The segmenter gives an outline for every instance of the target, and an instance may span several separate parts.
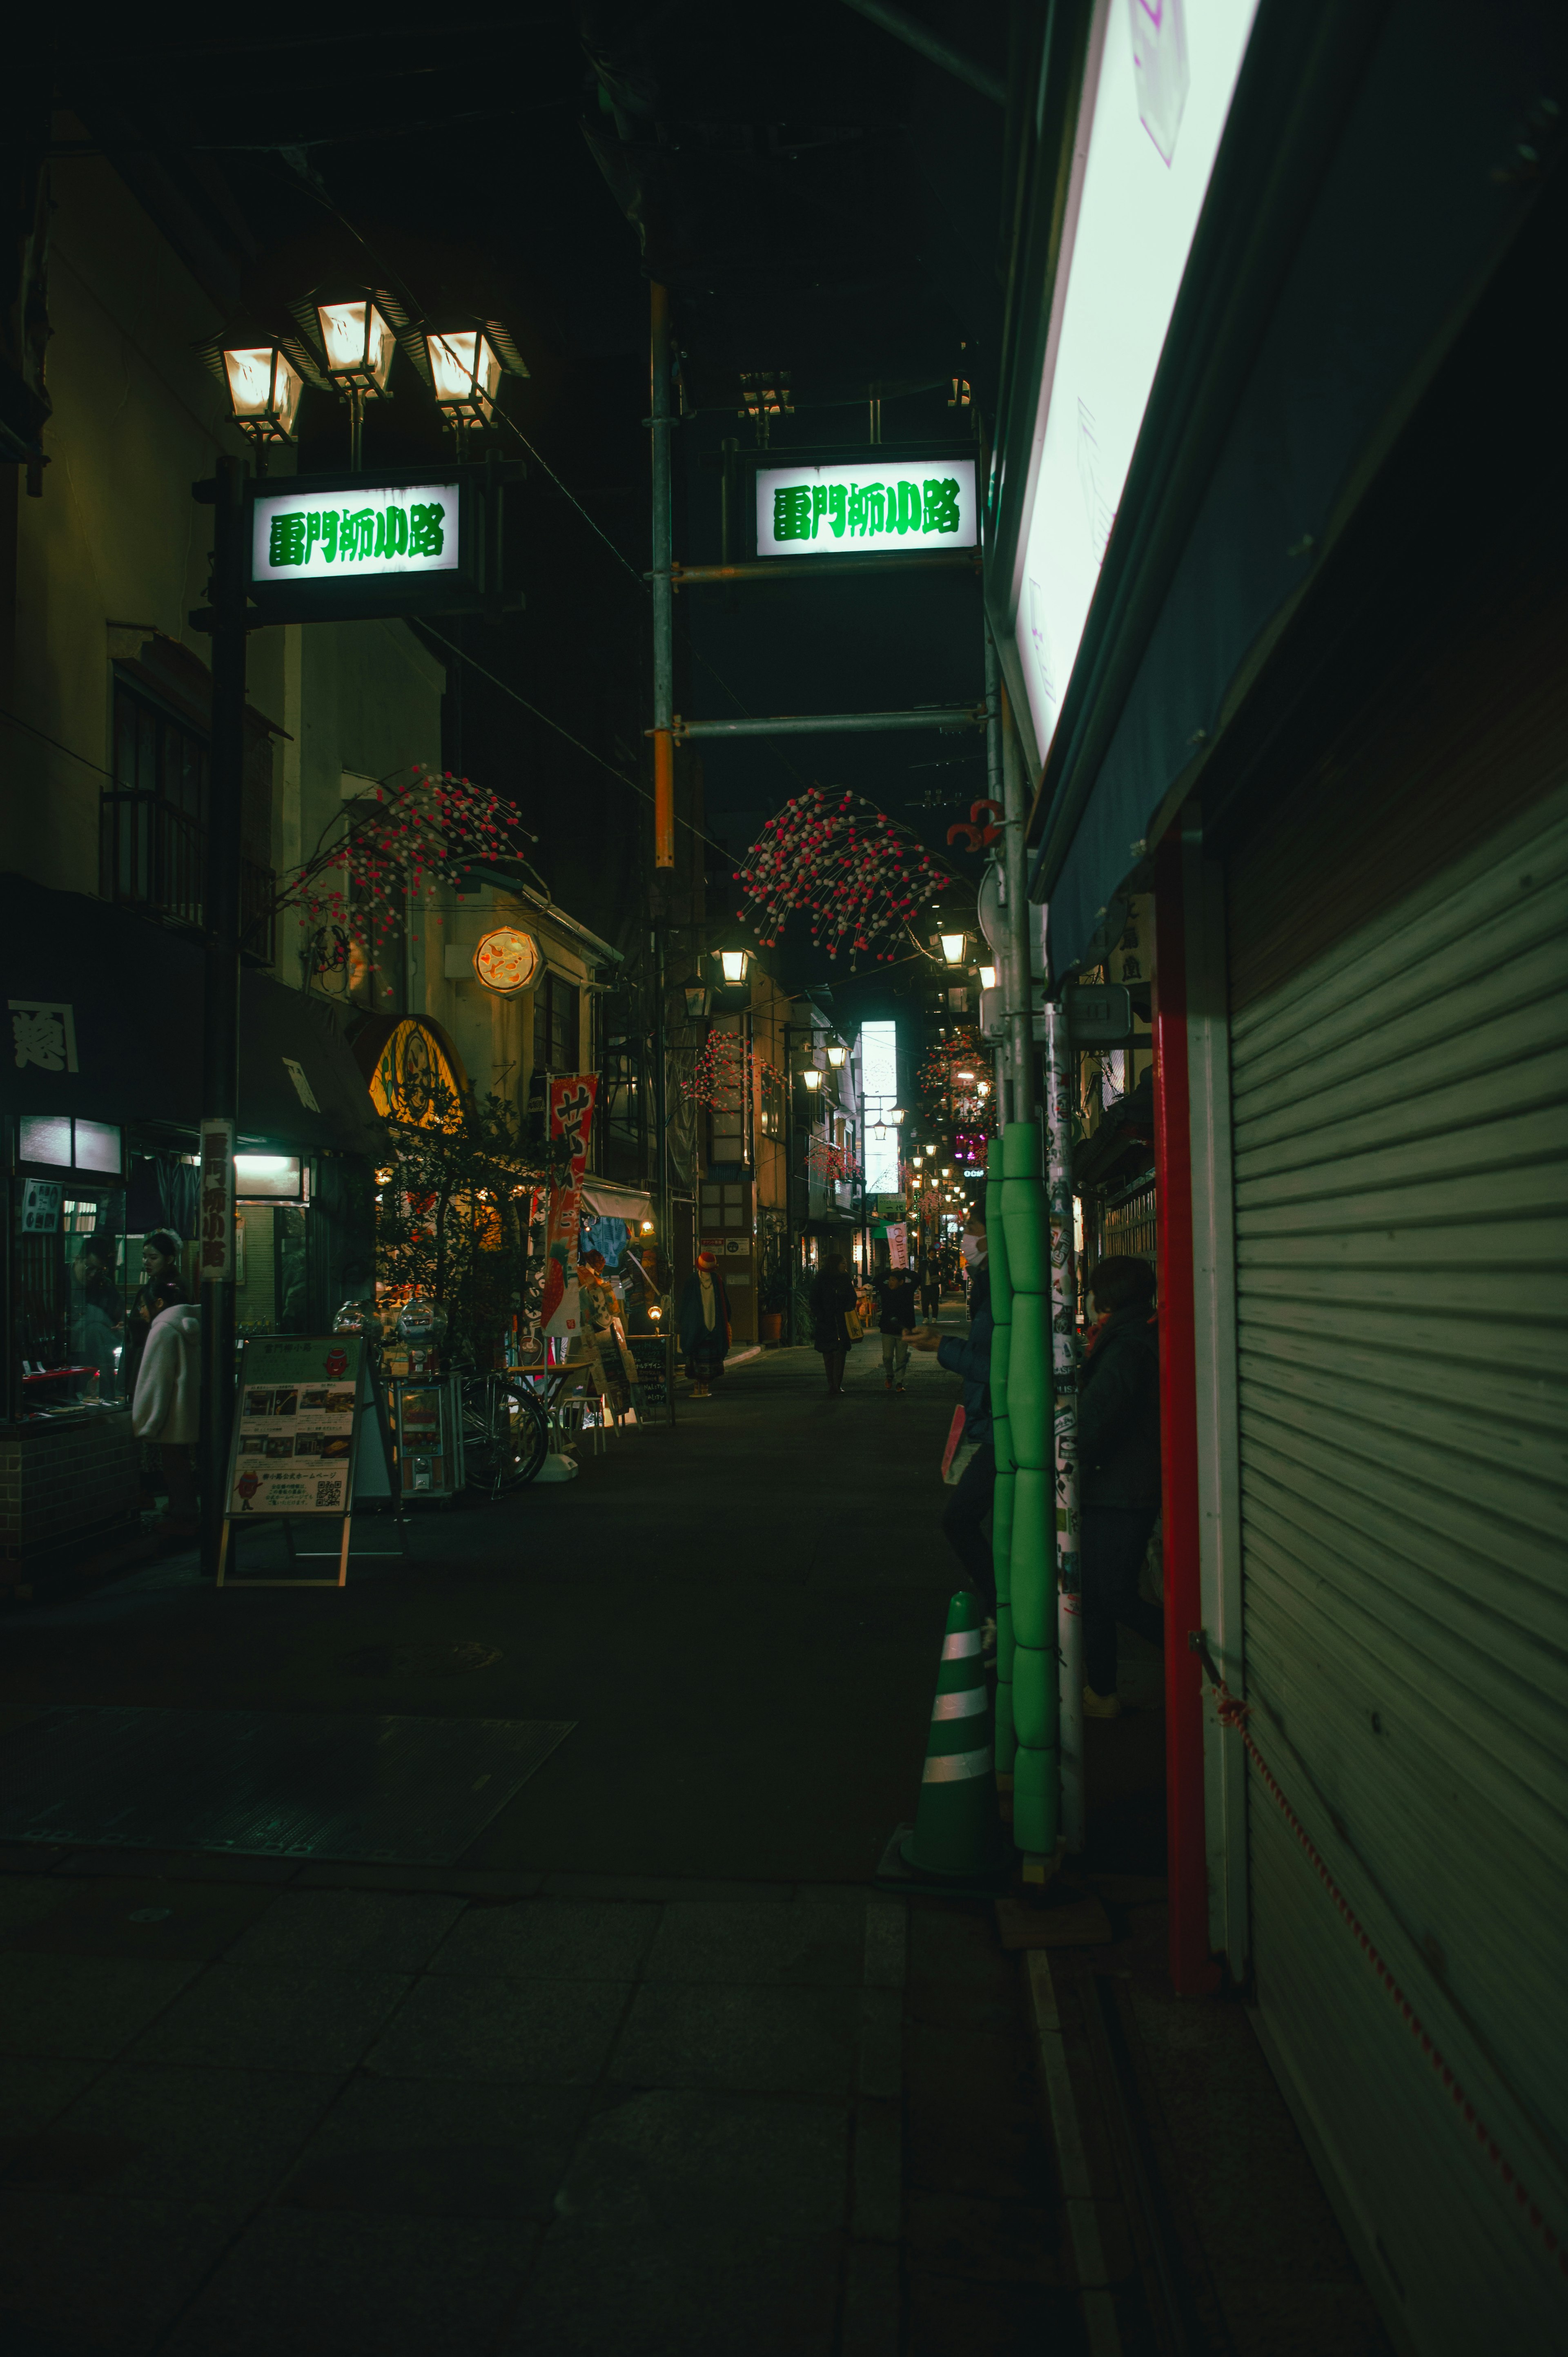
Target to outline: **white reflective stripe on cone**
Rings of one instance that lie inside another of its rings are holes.
[[[939,1694],[934,1700],[932,1718],[937,1721],[956,1719],[982,1714],[989,1706],[985,1687],[981,1687],[948,1694]]]
[[[966,1781],[986,1775],[992,1771],[993,1761],[993,1748],[989,1745],[978,1750],[929,1757],[925,1762],[923,1781],[937,1782]]]
[[[978,1631],[951,1632],[945,1636],[941,1657],[945,1661],[962,1659],[980,1654],[982,1648],[982,1632]]]

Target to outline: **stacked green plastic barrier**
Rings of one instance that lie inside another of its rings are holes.
[[[1026,1854],[1049,1856],[1057,1847],[1060,1815],[1060,1753],[1058,1660],[1049,1232],[1043,1178],[1042,1138],[1036,1123],[1009,1124],[1002,1133],[1003,1215],[1012,1299],[1007,1385],[1010,1455],[1015,1466],[1009,1582],[1013,1641],[1014,1839]]]
[[[997,1646],[994,1719],[996,1771],[999,1779],[1011,1778],[1014,1749],[1013,1685],[1014,1639],[1011,1600],[1011,1562],[1015,1477],[1011,1460],[1005,1465],[999,1445],[993,1509],[993,1554],[997,1602]],[[1004,1210],[1001,1137],[993,1137],[988,1146],[985,1200],[991,1309],[995,1322],[992,1343],[990,1389],[993,1415],[1009,1426],[1009,1355],[1011,1347],[1013,1303]]]

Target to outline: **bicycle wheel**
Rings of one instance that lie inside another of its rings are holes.
[[[499,1431],[497,1388],[493,1376],[475,1376],[464,1382],[461,1399],[466,1487],[495,1497],[505,1473],[507,1458]]]
[[[521,1486],[535,1480],[549,1451],[550,1426],[547,1412],[533,1383],[520,1372],[506,1377],[502,1395],[508,1406],[509,1436],[506,1451],[509,1462],[503,1483],[506,1487]]]

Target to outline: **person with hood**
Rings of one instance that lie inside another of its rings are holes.
[[[1139,1598],[1138,1580],[1161,1502],[1160,1393],[1155,1271],[1148,1262],[1132,1255],[1112,1255],[1101,1260],[1090,1279],[1090,1295],[1101,1316],[1089,1336],[1079,1379],[1078,1418],[1080,1523],[1079,1549],[1084,1639],[1084,1707],[1088,1716],[1113,1719],[1122,1710],[1117,1692],[1117,1624],[1121,1620],[1157,1648],[1163,1648],[1164,1619],[1161,1608]]]
[[[963,1442],[978,1444],[963,1470],[942,1517],[942,1530],[962,1567],[962,1584],[979,1598],[983,1614],[983,1645],[988,1656],[994,1647],[996,1596],[991,1540],[981,1529],[993,1504],[995,1469],[989,1382],[993,1320],[990,1304],[986,1229],[982,1211],[971,1211],[960,1242],[961,1259],[969,1277],[970,1329],[965,1337],[941,1336],[931,1327],[921,1328],[910,1338],[916,1350],[937,1352],[939,1363],[962,1377]]]
[[[711,1397],[711,1383],[721,1375],[731,1336],[731,1319],[727,1294],[713,1253],[700,1252],[694,1270],[682,1289],[678,1314],[678,1333],[693,1400]]]
[[[132,1410],[133,1437],[158,1448],[168,1489],[168,1515],[163,1527],[166,1535],[195,1536],[199,1528],[198,1502],[189,1454],[199,1435],[200,1400],[201,1318],[198,1309],[181,1299],[160,1310],[151,1321],[141,1357]]]
[[[843,1254],[831,1254],[812,1281],[809,1296],[814,1346],[822,1357],[830,1398],[842,1394],[848,1350],[859,1337],[858,1290]]]

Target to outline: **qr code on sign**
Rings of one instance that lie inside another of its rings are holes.
[[[338,1482],[334,1479],[318,1479],[317,1483],[316,1504],[318,1509],[335,1507],[338,1502]]]

